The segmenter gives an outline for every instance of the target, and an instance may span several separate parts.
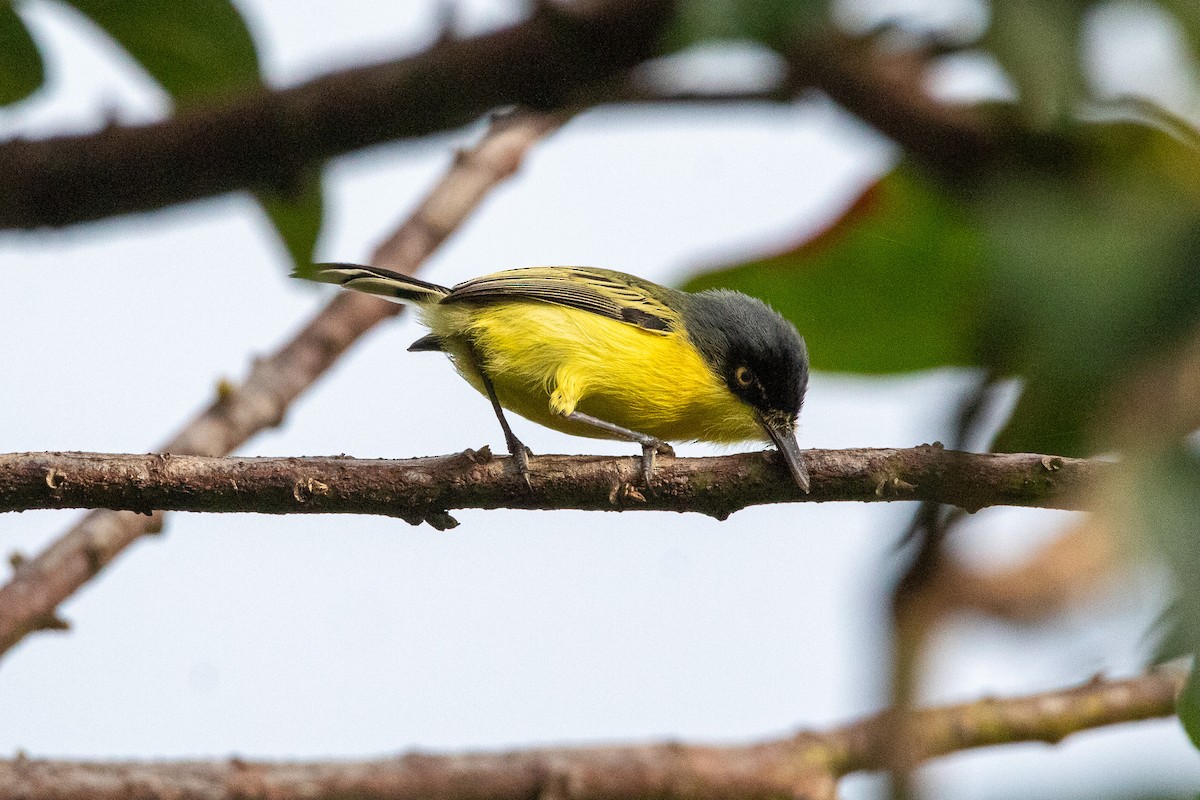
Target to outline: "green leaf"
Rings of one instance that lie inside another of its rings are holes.
[[[1196,748],[1200,749],[1200,670],[1193,668],[1192,672],[1184,689],[1178,699],[1177,712],[1185,731]]]
[[[1129,376],[1143,359],[1169,345],[1200,316],[1200,211],[1196,153],[1153,128],[1124,124],[1082,126],[1067,146],[1072,156],[1061,161],[1006,168],[978,186],[971,204],[983,233],[990,291],[985,358],[993,369],[1022,376],[1026,386],[1011,419],[996,444],[997,450],[1082,455],[1112,444],[1095,425],[1117,382]]]
[[[45,79],[45,68],[39,52],[25,25],[10,3],[0,3],[0,105],[12,103],[23,99],[41,87]]]
[[[684,287],[691,291],[720,287],[735,289],[762,298],[791,320],[807,340],[815,369],[875,373],[893,373],[977,363],[977,347],[982,327],[979,303],[981,274],[977,235],[970,222],[935,184],[919,176],[913,168],[903,165],[866,191],[832,227],[790,252],[695,276]]]
[[[294,269],[301,270],[312,265],[314,252],[323,221],[323,194],[319,176],[303,180],[303,185],[287,196],[260,192],[257,196],[260,204],[280,236],[292,260]]]
[[[1028,124],[1039,129],[1054,127],[1068,120],[1083,96],[1084,84],[1080,55],[1079,35],[1083,15],[1090,4],[1087,0],[1004,0],[990,4],[991,23],[983,43],[994,55],[1017,86],[1020,105]]]
[[[665,47],[667,51],[679,50],[699,43],[717,40],[753,40],[777,50],[785,50],[793,45],[798,35],[809,25],[826,18],[828,0],[686,0],[680,4],[671,28],[667,31]]]
[[[260,86],[259,61],[249,29],[230,0],[66,0],[90,18],[124,47],[175,100],[180,109],[199,105]],[[320,229],[323,207],[319,177],[304,178],[299,186],[285,195],[260,191],[257,198],[283,240],[296,268],[310,263]]]
[[[1160,647],[1158,659],[1168,659],[1187,654],[1200,654],[1200,591],[1193,578],[1200,573],[1200,463],[1195,452],[1176,447],[1156,453],[1140,454],[1127,460],[1126,466],[1130,484],[1122,494],[1133,499],[1135,520],[1132,524],[1143,545],[1149,545],[1165,559],[1175,578],[1175,598],[1170,611],[1171,629],[1164,649]],[[1193,744],[1200,748],[1200,670],[1195,667],[1178,702],[1178,715]]]
[[[118,42],[174,99],[180,107],[198,104],[259,85],[259,64],[253,41],[243,19],[229,0],[66,0],[91,19]]]

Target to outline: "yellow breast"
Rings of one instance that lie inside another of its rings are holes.
[[[430,330],[442,339],[461,374],[480,392],[486,391],[467,349],[469,341],[505,408],[538,423],[569,434],[597,438],[611,438],[607,433],[563,417],[574,410],[668,441],[701,441],[728,443],[765,438],[750,407],[735,397],[682,332],[654,332],[581,310],[534,301],[514,300],[474,306],[452,304],[427,306],[420,311]]]

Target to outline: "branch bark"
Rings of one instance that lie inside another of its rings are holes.
[[[256,362],[244,384],[220,388],[217,399],[160,448],[176,454],[222,455],[231,451],[262,430],[280,424],[290,403],[327,370],[348,347],[378,323],[400,312],[403,307],[362,293],[341,292],[278,351]],[[35,558],[17,561],[12,579],[0,589],[0,655],[35,630],[62,630],[67,624],[57,617],[56,608],[138,538],[161,529],[161,513],[149,517],[127,512],[100,511],[89,514]],[[517,169],[527,149],[563,122],[555,115],[519,114],[496,121],[486,136],[474,147],[463,152],[414,212],[372,255],[373,264],[411,274],[497,185]]]
[[[292,88],[250,94],[149,125],[111,127],[97,133],[35,141],[13,141],[0,146],[0,229],[57,226],[150,209],[245,188],[288,193],[328,157],[382,142],[461,127],[493,109],[511,105],[548,109],[564,106],[578,90],[615,75],[653,55],[659,37],[673,13],[674,0],[593,0],[568,6],[540,2],[530,20],[499,32],[464,40],[447,40],[416,56],[328,75]]]
[[[530,490],[505,458],[494,458],[488,449],[447,456],[400,460],[363,460],[345,457],[212,458],[166,454],[22,453],[0,455],[0,511],[57,508],[105,508],[150,514],[156,510],[277,513],[353,513],[397,516],[416,523],[426,519],[436,526],[456,524],[444,512],[464,508],[697,511],[722,519],[747,506],[784,502],[927,500],[973,510],[997,504],[1073,509],[1084,492],[1109,465],[1102,462],[1024,454],[976,454],[925,446],[907,449],[811,450],[806,454],[812,480],[812,494],[803,495],[769,452],[702,458],[662,458],[650,488],[642,487],[640,458],[541,455],[533,460]]]
[[[330,797],[389,800],[633,800],[652,796],[664,800],[800,800],[833,797],[837,779],[849,773],[882,768],[880,735],[892,727],[884,717],[877,716],[825,732],[803,732],[787,738],[740,746],[701,746],[676,743],[443,755],[414,754],[368,761],[271,763],[242,761],[94,763],[20,758],[0,762],[0,800],[157,800],[221,800],[269,797],[278,800]],[[911,726],[923,759],[978,747],[1022,741],[1056,742],[1073,733],[1098,727],[1171,715],[1187,673],[1174,667],[1161,667],[1127,680],[1095,680],[1074,688],[1000,700],[990,699],[914,712]]]

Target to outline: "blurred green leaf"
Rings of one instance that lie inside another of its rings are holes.
[[[833,226],[793,251],[696,276],[684,286],[691,291],[717,287],[736,289],[766,300],[795,324],[807,340],[816,369],[873,373],[893,373],[976,363],[981,326],[980,303],[981,274],[977,235],[970,222],[937,186],[918,175],[915,169],[903,165],[867,190]]]
[[[685,0],[680,5],[671,28],[667,31],[665,46],[666,51],[676,51],[703,42],[718,40],[753,40],[777,50],[785,50],[792,46],[797,36],[810,24],[825,19],[828,0]]]
[[[254,87],[259,83],[259,64],[253,41],[243,19],[229,0],[66,0],[91,19],[117,41],[183,107],[202,103],[238,90]]]
[[[1131,124],[1081,126],[1069,147],[1074,156],[1063,163],[1006,168],[977,188],[972,201],[984,238],[990,290],[987,306],[991,315],[984,352],[988,365],[1001,372],[1021,375],[1025,381],[1022,397],[996,445],[999,450],[1083,455],[1106,442],[1088,442],[1097,432],[1093,423],[1113,387],[1139,360],[1169,344],[1200,316],[1200,209],[1196,198],[1198,153],[1154,129]]]
[[[257,197],[263,209],[279,234],[292,259],[294,268],[300,270],[312,264],[314,251],[319,235],[323,218],[323,194],[319,176],[305,179],[302,186],[287,196],[259,192]]]
[[[1157,657],[1163,660],[1200,652],[1200,591],[1193,580],[1200,572],[1200,462],[1195,453],[1177,446],[1164,452],[1141,454],[1128,460],[1126,465],[1132,482],[1125,494],[1134,499],[1136,515],[1143,535],[1151,540],[1140,544],[1149,545],[1165,558],[1175,578],[1175,597],[1170,614],[1171,626],[1165,652],[1161,647]],[[1194,744],[1200,748],[1200,669],[1194,668],[1188,683],[1179,699],[1178,712],[1181,722]]]
[[[250,32],[235,6],[228,0],[66,0],[101,27],[135,58],[183,109],[261,85],[258,56]],[[283,240],[296,267],[310,263],[322,220],[323,207],[319,178],[313,177],[286,195],[260,192],[257,198]]]
[[[1185,730],[1195,747],[1200,748],[1200,671],[1194,668],[1186,685],[1178,700],[1178,715]]]
[[[1079,36],[1083,13],[1091,3],[1086,0],[1005,0],[990,4],[991,22],[983,43],[993,54],[1017,86],[1020,106],[1025,113],[1027,123],[1038,129],[1050,128],[1064,122],[1072,115],[1083,96],[1084,83],[1080,58]]]
[[[45,81],[45,68],[39,52],[25,25],[10,3],[1,3],[0,8],[0,105],[12,103],[25,98],[38,89]]]

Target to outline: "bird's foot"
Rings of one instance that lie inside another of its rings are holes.
[[[669,444],[653,437],[646,437],[639,442],[642,447],[642,470],[644,483],[649,487],[657,466],[657,456],[662,455],[674,458],[676,453]]]
[[[534,455],[532,451],[515,437],[506,443],[511,457],[519,474],[523,480],[528,490],[532,493],[533,489],[530,478],[530,458]]]

